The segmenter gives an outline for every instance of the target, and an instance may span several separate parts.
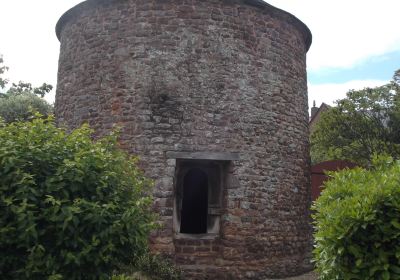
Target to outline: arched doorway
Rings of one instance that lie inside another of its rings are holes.
[[[199,168],[193,168],[188,171],[184,177],[183,184],[183,193],[181,215],[181,219],[180,232],[183,233],[196,234],[207,233],[208,198],[208,175]]]

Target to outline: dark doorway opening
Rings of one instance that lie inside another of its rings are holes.
[[[200,169],[194,168],[188,171],[183,180],[183,193],[181,215],[180,233],[185,233],[196,234],[207,233],[208,198],[208,175]]]

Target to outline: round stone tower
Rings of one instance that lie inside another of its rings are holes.
[[[55,111],[58,122],[72,128],[87,122],[94,128],[98,136],[106,134],[116,125],[122,129],[120,141],[123,148],[141,158],[140,163],[146,174],[155,180],[154,206],[163,227],[149,236],[152,250],[169,256],[184,269],[187,279],[262,279],[300,274],[311,269],[310,260],[311,245],[308,131],[306,53],[311,43],[311,34],[308,28],[294,16],[259,0],[88,0],[71,9],[62,16],[56,28],[61,44]]]

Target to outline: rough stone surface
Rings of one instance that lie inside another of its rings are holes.
[[[139,155],[146,174],[155,180],[155,208],[164,227],[150,236],[152,249],[170,256],[185,270],[186,279],[263,279],[298,275],[310,270],[311,234],[309,215],[310,196],[309,189],[308,129],[306,66],[306,55],[310,42],[310,35],[307,28],[291,15],[258,1],[210,0],[111,0],[89,1],[73,9],[61,19],[57,29],[61,44],[56,102],[55,106],[57,121],[70,127],[76,127],[87,121],[99,136],[107,133],[116,125],[122,128],[121,145],[131,153]],[[174,179],[177,160],[166,156],[171,152],[236,153],[239,159],[229,161],[223,187],[223,200],[218,234],[210,236],[179,236],[174,227]]]

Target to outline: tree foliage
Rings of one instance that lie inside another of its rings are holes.
[[[118,149],[116,134],[94,142],[91,136],[91,130],[86,126],[69,133],[55,126],[51,119],[36,118],[30,122],[16,122],[0,125],[0,279],[108,279],[114,270],[123,265],[127,265],[140,255],[146,252],[148,235],[154,224],[151,210],[150,183],[137,168],[135,159]]]
[[[326,183],[326,187],[319,198],[313,206],[316,231],[314,257],[317,269],[321,280],[342,279],[358,279],[367,280],[380,279],[384,280],[395,279],[400,279],[400,190],[399,186],[400,170],[400,161],[395,161],[388,157],[375,160],[372,169],[368,170],[360,168],[346,170],[332,174],[333,179]]]
[[[362,165],[369,165],[374,154],[388,154],[398,159],[400,153],[400,69],[395,74],[392,82],[383,86],[372,88],[366,88],[362,90],[352,90],[348,92],[346,98],[338,101],[336,106],[323,113],[316,129],[311,136],[311,153],[313,162],[336,159],[350,160]]]
[[[3,65],[4,61],[2,56],[0,54],[0,89],[2,89],[3,90],[8,82],[9,81],[1,76],[4,74],[7,70],[8,72],[8,67]]]
[[[45,115],[50,115],[53,111],[53,107],[44,100],[43,97],[52,90],[52,86],[45,83],[38,87],[33,87],[31,83],[20,82],[16,84],[12,83],[10,87],[6,90],[9,81],[1,76],[9,69],[3,65],[3,58],[0,56],[0,116],[7,122],[11,122],[19,120],[27,120],[33,117],[35,111]]]
[[[28,120],[33,117],[35,112],[38,112],[44,115],[48,115],[52,113],[53,107],[49,104],[43,99],[39,97],[34,94],[28,92],[21,94],[8,94],[0,99],[0,116],[8,123],[13,122],[19,120]]]

